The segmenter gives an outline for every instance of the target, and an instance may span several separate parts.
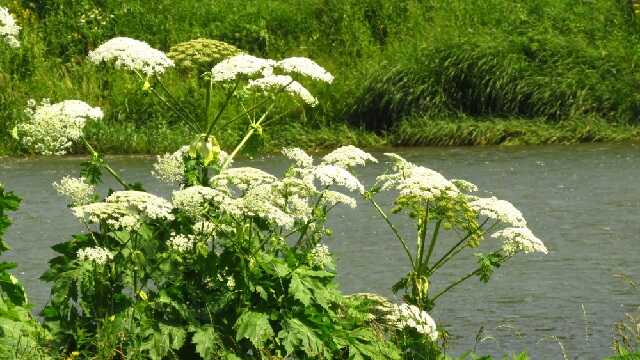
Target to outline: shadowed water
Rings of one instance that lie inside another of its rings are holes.
[[[614,275],[624,273],[640,281],[640,267],[638,245],[640,230],[639,147],[634,145],[582,145],[576,146],[440,148],[396,149],[409,160],[442,172],[445,176],[470,180],[489,194],[512,201],[524,214],[534,232],[545,241],[551,252],[546,256],[519,256],[499,270],[488,285],[473,279],[442,297],[432,315],[452,333],[451,349],[455,354],[475,347],[479,353],[504,354],[526,350],[536,359],[562,359],[561,341],[569,358],[596,359],[611,354],[613,323],[640,304],[640,295]],[[41,307],[48,299],[48,286],[38,279],[53,254],[49,247],[81,229],[50,184],[65,175],[77,175],[80,159],[65,158],[26,160],[0,158],[0,181],[24,198],[23,206],[15,216],[15,224],[6,235],[13,250],[3,255],[3,259],[19,263],[16,274],[27,288],[32,302]],[[399,245],[367,203],[361,202],[356,210],[338,209],[330,222],[335,234],[327,242],[337,259],[339,279],[344,292],[374,291],[393,297],[389,289],[407,270],[407,262]],[[112,157],[113,164],[127,179],[145,182],[149,191],[167,197],[172,188],[160,184],[150,176],[152,158],[128,157]],[[474,266],[473,254],[451,263],[439,273],[431,287],[456,279]],[[280,156],[241,163],[261,168],[280,175],[287,165]],[[359,171],[360,178],[368,185],[382,170],[382,165],[374,165]],[[412,230],[408,223],[396,218],[409,235]],[[392,198],[382,196],[379,201],[388,206]],[[476,345],[476,335],[482,326],[483,330]]]

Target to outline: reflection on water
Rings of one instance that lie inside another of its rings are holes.
[[[454,354],[473,348],[477,332],[483,326],[483,342],[477,345],[478,352],[500,354],[526,350],[537,359],[563,358],[555,336],[563,343],[570,358],[596,359],[611,353],[612,323],[640,304],[640,296],[614,276],[621,272],[640,280],[640,265],[637,254],[640,229],[639,148],[633,145],[582,145],[575,146],[442,148],[397,149],[409,160],[442,172],[445,176],[468,179],[492,194],[511,201],[522,210],[533,231],[545,241],[551,252],[548,256],[521,256],[506,264],[487,285],[473,280],[444,296],[432,315],[455,335],[451,342]],[[80,159],[52,159],[18,160],[0,158],[0,180],[23,197],[24,202],[7,237],[13,249],[3,257],[19,264],[16,275],[25,283],[32,301],[40,307],[48,299],[48,287],[38,279],[53,254],[49,247],[81,229],[49,184],[65,175],[77,175]],[[389,288],[407,270],[401,249],[367,204],[362,202],[356,210],[338,209],[331,222],[335,235],[326,241],[337,257],[340,283],[345,292],[376,291],[392,297]],[[171,190],[150,177],[152,158],[130,157],[113,157],[113,164],[128,179],[145,182],[150,191],[167,197]],[[473,265],[473,256],[469,256],[446,267],[432,286],[457,278]],[[245,163],[279,175],[287,165],[279,156]],[[381,171],[382,165],[366,167],[360,173],[361,180],[369,185]],[[380,201],[388,206],[391,199],[383,196]]]

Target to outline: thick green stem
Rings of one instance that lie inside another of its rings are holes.
[[[406,243],[402,237],[399,232],[382,209],[375,201],[372,197],[367,197],[372,204],[385,221],[392,231],[397,239],[399,240],[403,247],[410,261],[412,269],[415,269],[415,264],[414,260]]]
[[[422,266],[423,260],[425,243],[426,239],[428,225],[429,219],[429,204],[427,203],[425,210],[425,214],[418,232],[417,237],[416,243],[417,255],[416,263],[418,268],[413,270],[417,271],[415,272],[420,272]]]
[[[123,186],[125,190],[129,190],[131,188],[130,187],[122,177],[114,170],[111,167],[108,163],[104,162],[102,166],[107,172],[113,176],[115,180]],[[83,136],[82,139],[85,145],[89,151],[92,155],[93,157],[98,156],[98,154],[94,149]]]
[[[237,89],[239,82],[240,81],[236,81],[232,90],[228,93],[224,103],[218,112],[216,116],[208,125],[206,134],[206,138],[211,135],[215,125],[222,115],[228,106],[233,95]],[[210,96],[212,88],[213,80],[210,80],[210,85],[208,89],[208,96]],[[207,115],[206,119],[208,122],[208,109],[210,102],[210,97],[207,101]]]
[[[425,260],[424,261],[424,268],[428,270],[428,264],[431,257],[432,256],[439,233],[440,228],[441,226],[442,220],[438,220],[435,226],[433,235],[432,236],[427,256]]]
[[[430,276],[432,274],[439,268],[460,252],[465,247],[459,247],[464,243],[473,235],[477,233],[487,223],[488,219],[486,219],[478,228],[470,232],[451,248],[433,265],[429,272]]]
[[[257,122],[251,125],[251,127],[240,143],[236,147],[233,151],[225,161],[221,168],[222,170],[226,168],[231,162],[239,152],[246,144],[256,130],[266,118],[268,114],[274,105],[272,104]]]
[[[206,89],[205,111],[205,120],[208,124],[209,118],[209,114],[211,102],[212,86],[213,86],[212,77],[211,77],[208,85]]]

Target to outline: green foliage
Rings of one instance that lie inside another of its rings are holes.
[[[636,94],[637,74],[634,65],[638,51],[637,25],[628,16],[628,5],[621,1],[609,1],[576,3],[567,1],[511,1],[493,0],[482,2],[451,1],[444,4],[430,0],[424,5],[430,9],[431,21],[418,27],[419,41],[388,49],[386,61],[378,65],[386,71],[373,70],[360,95],[353,100],[352,118],[372,128],[392,128],[401,118],[414,114],[444,116],[465,115],[469,116],[543,118],[557,121],[583,115],[595,115],[623,122],[634,122],[638,117],[638,98]]]

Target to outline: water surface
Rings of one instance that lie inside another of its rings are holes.
[[[509,200],[522,210],[532,229],[550,248],[548,256],[519,256],[499,270],[488,285],[474,279],[444,296],[432,315],[452,333],[451,349],[455,354],[476,347],[478,352],[499,355],[526,350],[536,359],[563,359],[559,341],[565,346],[568,358],[598,359],[611,353],[613,323],[640,304],[640,295],[615,276],[623,272],[639,280],[638,243],[640,231],[639,147],[634,145],[582,145],[578,146],[439,148],[396,149],[408,160],[439,170],[447,177],[464,178],[476,183],[485,193]],[[49,247],[81,229],[50,184],[65,175],[78,175],[79,158],[19,159],[2,158],[0,162],[0,181],[25,199],[6,238],[13,249],[2,257],[19,264],[16,274],[25,285],[33,303],[40,307],[48,300],[48,286],[38,279],[53,254]],[[344,292],[374,291],[392,297],[390,286],[408,270],[403,251],[367,203],[360,202],[357,210],[338,209],[331,222],[335,234],[327,242],[337,258],[339,281]],[[167,197],[172,188],[158,183],[149,175],[153,159],[146,157],[111,157],[113,164],[127,179],[145,182],[149,191]],[[452,263],[440,273],[432,287],[455,279],[473,266],[473,255]],[[286,167],[286,163],[280,156],[242,162],[279,175]],[[362,169],[359,177],[369,185],[382,169],[381,164]],[[396,218],[409,235],[412,227]],[[392,198],[381,196],[380,202],[388,206]],[[482,331],[477,344],[475,339],[480,327]]]

